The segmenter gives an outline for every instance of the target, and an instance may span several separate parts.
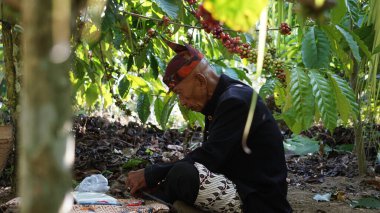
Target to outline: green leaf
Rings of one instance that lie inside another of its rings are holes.
[[[203,4],[205,9],[210,12],[215,19],[225,23],[227,25],[233,30],[246,32],[255,25],[259,18],[264,7],[267,6],[268,0],[233,0],[235,1],[227,0],[205,0]]]
[[[247,72],[241,69],[235,68],[233,68],[239,79],[240,80],[244,81],[248,83],[250,86],[252,83],[252,82],[250,78],[250,77],[247,76]]]
[[[164,101],[161,100],[161,98],[157,98],[155,102],[155,112],[156,118],[161,127],[165,130],[167,125],[168,120],[170,116],[172,110],[175,104],[176,96],[177,95],[169,94],[164,98]]]
[[[378,198],[374,197],[367,197],[357,200],[353,200],[350,205],[354,208],[361,208],[376,209],[380,209],[380,200]]]
[[[367,57],[369,60],[372,56],[372,55],[367,45],[357,34],[350,30],[347,30],[352,36],[359,46],[359,47]]]
[[[78,80],[74,82],[72,80],[73,85],[72,86],[72,96],[75,100],[75,98],[78,92],[84,90],[81,88],[84,88],[85,82],[85,80],[83,79],[78,79]],[[0,85],[1,87],[1,83]]]
[[[157,97],[154,104],[154,111],[157,123],[159,123],[161,125],[160,123],[163,109],[164,108],[164,104],[163,100],[159,97]],[[163,128],[162,125],[161,127]]]
[[[338,145],[334,147],[334,151],[335,150],[339,152],[353,152],[354,148],[354,144],[340,144],[342,145]]]
[[[343,121],[347,123],[350,116],[351,115],[353,115],[353,119],[357,119],[357,118],[359,114],[359,106],[357,102],[356,101],[355,96],[353,91],[347,82],[337,75],[330,72],[327,72],[328,76],[332,84],[332,85],[335,95],[337,103],[337,107]]]
[[[139,70],[140,69],[143,68],[145,64],[148,60],[147,59],[147,50],[145,47],[139,54],[135,56],[135,64]]]
[[[348,66],[352,60],[350,58],[348,54],[343,50],[341,42],[342,36],[340,32],[333,26],[327,25],[323,25],[322,28],[326,34],[330,42],[332,50],[332,52],[340,61],[344,66],[344,67],[347,71],[350,70],[349,66]]]
[[[179,10],[179,4],[182,4],[182,2],[177,0],[154,0],[154,1],[157,5],[159,7],[172,19],[177,19]]]
[[[327,80],[316,70],[310,70],[309,75],[311,82],[313,94],[318,107],[318,109],[321,114],[322,120],[326,128],[332,132],[337,125],[337,118],[338,120],[337,112],[336,101],[335,97],[331,95],[331,91],[333,91],[330,84],[328,80]]]
[[[336,27],[342,34],[349,46],[352,52],[354,57],[359,64],[361,60],[361,57],[359,52],[359,48],[357,42],[356,42],[351,34],[341,27],[337,25],[336,26]]]
[[[276,86],[277,83],[278,85],[278,80],[276,79],[270,79],[266,81],[264,85],[260,88],[259,95],[259,96],[263,98],[264,101],[268,96],[273,95],[275,86]]]
[[[149,82],[150,86],[150,88],[152,88],[151,92],[154,94],[160,95],[161,94],[165,95],[167,92],[167,88],[165,88],[162,81],[161,80],[157,78],[157,79],[150,78],[146,80],[150,81]]]
[[[0,72],[0,85],[3,80],[5,75],[5,73],[4,72]]]
[[[374,55],[380,53],[380,44],[374,49],[372,54]]]
[[[120,50],[121,45],[123,41],[124,36],[123,32],[119,29],[115,28],[117,29],[114,29],[114,35],[113,44],[115,48],[115,49]]]
[[[86,62],[81,59],[77,57],[76,56],[75,65],[75,69],[73,71],[75,78],[79,79],[83,79],[85,75],[86,71],[88,68],[88,64],[86,64]]]
[[[153,54],[150,54],[150,66],[152,70],[152,73],[155,79],[157,79],[159,74],[158,67],[158,62],[156,58]]]
[[[359,13],[359,8],[358,1],[356,0],[345,0],[345,2],[349,15],[350,18],[355,25],[358,25],[358,21],[360,16]]]
[[[293,106],[291,105],[293,105],[291,96],[290,92],[290,88],[288,85],[285,90],[286,94],[285,100],[284,104],[281,109],[282,111],[286,111],[290,108]],[[287,68],[285,71],[286,77],[287,75],[287,81],[289,85],[290,79],[290,75],[291,75],[289,70]]]
[[[101,96],[103,100],[103,108],[107,108],[111,105],[113,101],[112,94],[110,93],[110,89],[107,84],[103,84],[102,86],[101,84],[102,89],[101,92],[102,92]]]
[[[203,115],[200,113],[192,111],[180,105],[178,105],[182,115],[185,120],[188,121],[189,125],[194,126],[196,124],[197,124],[204,128],[205,123],[204,122],[204,115]]]
[[[99,93],[98,88],[99,87],[95,84],[93,83],[86,89],[85,94],[86,98],[86,102],[88,106],[92,106],[96,101],[98,98]]]
[[[146,93],[150,91],[150,85],[148,83],[144,78],[128,74],[126,75],[128,79],[131,84],[131,88],[136,90],[140,90]]]
[[[236,80],[240,80],[238,75],[236,71],[234,70],[236,69],[229,68],[225,68],[224,70],[224,74],[225,74],[230,77]]]
[[[310,153],[314,153],[319,151],[319,142],[304,136],[300,135],[297,135],[293,137],[285,140],[283,144],[284,144],[284,148],[289,152],[293,153],[297,155],[306,155]]]
[[[165,130],[169,118],[175,104],[177,99],[177,96],[172,94],[170,94],[166,96],[164,102],[164,108],[162,112],[161,121],[161,125]]]
[[[138,97],[137,104],[137,110],[140,121],[144,124],[145,124],[150,114],[150,102],[148,93],[140,93]]]
[[[310,27],[308,33],[307,31],[302,42],[302,58],[304,63],[307,68],[326,68],[329,66],[330,56],[330,45],[327,37],[325,33],[317,28],[313,27]]]
[[[276,84],[274,90],[275,102],[276,106],[279,106],[280,108],[286,104],[286,99],[287,97],[285,88],[280,84]]]
[[[178,15],[177,17],[177,21],[184,23],[184,16],[186,16],[185,7],[185,5],[181,3],[178,4],[179,9],[177,15]],[[173,28],[174,26],[173,31],[173,33],[177,33],[179,29],[180,30],[181,29],[181,25],[174,25]]]
[[[347,12],[347,8],[345,2],[345,0],[337,0],[336,5],[331,11],[331,21],[335,24],[339,24],[346,13]]]
[[[114,17],[113,11],[114,9],[112,4],[110,0],[109,2],[106,9],[104,13],[104,16],[102,21],[101,28],[102,32],[106,32],[110,29],[111,29],[116,20],[115,15]]]
[[[309,128],[313,122],[314,114],[314,98],[312,94],[312,89],[310,84],[310,80],[307,74],[300,68],[296,68],[291,71],[290,82],[290,92],[294,109],[296,113],[296,122],[299,123],[301,129],[304,130]],[[294,132],[297,134],[300,132]]]
[[[128,57],[127,66],[127,71],[131,71],[130,70],[133,64],[133,55],[132,54]]]
[[[139,166],[145,166],[148,162],[147,160],[140,158],[130,158],[132,159],[128,159],[127,162],[123,164],[122,168],[128,171],[129,170],[131,170],[139,168]]]
[[[302,128],[301,123],[297,122],[296,120],[297,116],[296,112],[295,107],[291,107],[286,111],[284,111],[281,115],[282,118],[290,129],[295,133],[298,133],[302,131]]]
[[[123,99],[128,94],[130,87],[131,86],[129,81],[127,77],[123,77],[120,81],[118,85],[119,96],[120,95]]]
[[[88,67],[88,74],[90,78],[92,81],[93,82],[97,82],[97,77],[99,77],[99,73],[100,74],[102,70],[101,70],[102,68],[99,62],[94,60],[90,61],[90,63]]]
[[[364,51],[366,50],[363,50],[362,45],[364,45],[370,53],[372,51],[374,43],[375,34],[376,34],[375,30],[374,25],[368,25],[364,24],[359,28],[351,30],[352,29],[344,28],[352,34],[355,40],[356,41],[357,41],[359,46],[362,51]],[[368,53],[365,53],[367,56],[368,58]]]

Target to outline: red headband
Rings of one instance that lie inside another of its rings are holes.
[[[191,46],[185,43],[185,46],[171,42],[163,38],[165,42],[171,49],[177,53],[171,60],[168,64],[167,68],[166,68],[163,80],[164,82],[169,88],[171,90],[180,82],[188,76],[191,72],[200,62],[204,57],[202,53],[195,49]]]

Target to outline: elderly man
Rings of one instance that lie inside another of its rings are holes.
[[[245,126],[253,92],[252,88],[223,74],[218,76],[199,51],[188,45],[184,46],[166,41],[171,48],[177,53],[167,66],[163,80],[170,90],[177,94],[180,102],[184,106],[194,111],[200,112],[205,115],[204,141],[202,146],[187,154],[184,159],[177,162],[152,165],[140,170],[129,172],[126,184],[134,195],[140,190],[159,186],[160,192],[156,195],[170,203],[178,200],[202,210],[213,212],[257,212],[261,213],[280,212],[292,212],[291,208],[287,200],[287,171],[281,133],[273,117],[259,97],[257,102],[253,120],[248,137],[247,144],[253,153],[246,154],[241,146],[243,131]]]

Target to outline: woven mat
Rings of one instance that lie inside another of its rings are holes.
[[[102,213],[164,213],[169,212],[169,207],[163,204],[156,202],[147,200],[143,200],[145,204],[138,206],[128,206],[132,203],[134,203],[137,201],[143,201],[140,199],[136,199],[130,198],[132,199],[119,199],[118,201],[122,204],[121,206],[109,205],[74,205],[72,210],[71,213],[87,213],[91,212]]]
[[[121,206],[109,205],[74,205],[70,213],[94,213],[92,212],[99,213],[165,213],[169,212],[169,207],[163,204],[154,201],[137,199],[132,198],[130,199],[119,199],[118,201],[122,204]],[[20,204],[20,198],[16,198],[0,206],[2,210],[8,209],[16,209]],[[143,201],[145,204],[138,206],[130,206],[131,203],[136,203],[136,201]]]

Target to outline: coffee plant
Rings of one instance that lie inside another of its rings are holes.
[[[167,63],[175,54],[162,40],[166,39],[179,43],[189,43],[202,52],[218,74],[223,73],[252,85],[263,99],[275,104],[273,112],[277,120],[283,121],[292,133],[298,134],[314,125],[323,125],[328,136],[339,125],[352,125],[355,131],[355,149],[361,174],[366,173],[364,146],[379,147],[378,124],[380,120],[379,94],[380,28],[380,0],[233,0],[110,0],[44,1],[40,0],[14,1],[1,1],[1,40],[0,53],[3,66],[0,72],[0,110],[6,114],[5,122],[20,127],[21,145],[20,154],[21,176],[21,196],[38,208],[25,206],[22,212],[56,212],[69,188],[70,153],[74,155],[73,140],[69,136],[71,113],[70,104],[74,103],[76,111],[85,110],[89,112],[97,110],[115,112],[116,107],[127,114],[138,118],[144,125],[154,120],[164,130],[177,120],[171,116],[176,108],[190,125],[203,125],[203,116],[177,105],[177,97],[168,91],[161,79]],[[42,208],[41,201],[47,200],[56,189],[51,203],[52,208]],[[42,180],[47,190],[36,194]],[[72,85],[72,102],[68,98],[70,81]],[[38,171],[55,171],[48,175],[38,173]],[[16,121],[21,111],[21,122]],[[59,186],[53,180],[61,179]],[[24,100],[19,107],[18,99]],[[246,145],[244,138],[241,145]]]
[[[295,134],[307,129],[317,122],[321,123],[332,132],[337,125],[354,123],[358,120],[368,119],[362,113],[369,113],[368,122],[379,121],[378,99],[374,91],[378,91],[379,31],[378,27],[379,19],[375,16],[379,4],[372,0],[329,0],[320,5],[313,0],[292,1],[288,0],[255,1],[241,0],[234,1],[198,0],[100,0],[89,1],[81,6],[75,21],[76,26],[72,36],[73,60],[70,78],[73,85],[73,99],[78,107],[90,110],[98,109],[103,110],[115,105],[129,115],[135,112],[143,124],[154,119],[163,129],[167,128],[171,112],[177,102],[176,97],[167,93],[167,89],[161,80],[167,63],[174,56],[174,52],[163,42],[162,38],[181,43],[188,43],[203,52],[216,71],[251,84],[257,84],[261,86],[259,93],[263,99],[274,96],[275,102],[281,112],[275,115],[277,119],[283,120]],[[268,24],[262,74],[265,82],[262,86],[255,79],[258,56],[257,46],[258,40],[259,17],[263,8],[268,8]],[[203,124],[202,115],[180,108],[180,111],[189,124]]]
[[[114,103],[128,113],[135,110],[143,123],[147,122],[152,108],[169,106],[168,112],[160,115],[160,110],[154,110],[157,123],[166,129],[166,124],[175,99],[167,94],[165,87],[160,80],[166,64],[174,54],[162,41],[162,37],[180,43],[189,43],[202,51],[218,73],[224,73],[251,84],[257,61],[257,25],[248,25],[238,20],[232,25],[226,20],[237,15],[237,6],[252,4],[247,1],[237,1],[227,14],[223,14],[225,10],[218,10],[223,6],[215,1],[198,1],[194,0],[178,1],[155,0],[151,1],[125,1],[110,0],[104,1],[103,14],[100,18],[91,12],[96,5],[89,4],[82,10],[77,20],[77,25],[81,33],[78,40],[72,77],[75,98],[81,106],[106,108]],[[358,91],[353,90],[353,82],[362,80],[362,74],[355,71],[353,67],[370,65],[373,54],[373,33],[374,25],[370,25],[368,6],[369,2],[356,0],[344,1],[327,1],[320,8],[312,4],[313,1],[280,1],[269,1],[268,33],[263,65],[263,76],[267,79],[260,94],[265,98],[274,94],[277,105],[281,108],[281,114],[276,115],[278,119],[283,119],[294,133],[298,133],[310,127],[315,122],[321,121],[331,132],[338,124],[346,123],[359,118]],[[198,117],[195,113],[181,110],[185,118]],[[252,10],[249,14],[256,21],[261,11]],[[266,6],[265,2],[259,4]]]

